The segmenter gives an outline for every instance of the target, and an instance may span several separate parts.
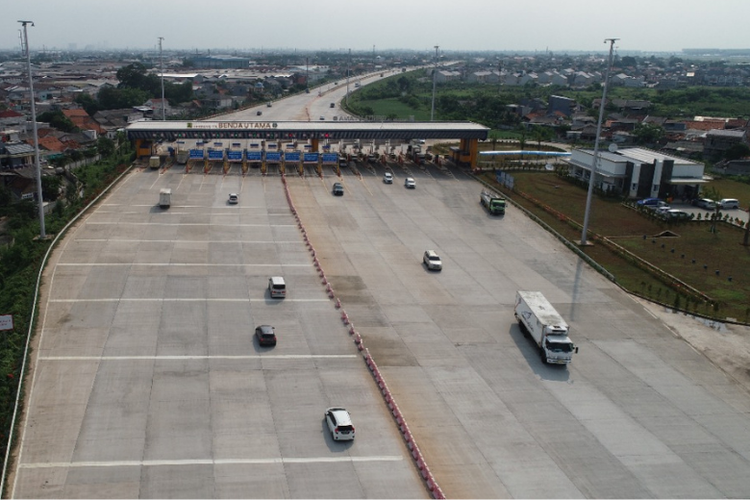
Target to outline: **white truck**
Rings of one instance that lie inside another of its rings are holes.
[[[159,202],[159,206],[162,208],[169,208],[171,204],[171,188],[162,188],[160,191]]]
[[[579,350],[568,336],[569,327],[565,321],[544,296],[540,291],[517,291],[514,311],[516,318],[522,331],[533,338],[540,350],[540,356],[544,364],[570,364],[573,353]]]
[[[161,160],[160,156],[156,155],[149,157],[149,167],[152,169],[156,169],[160,168],[161,164]]]

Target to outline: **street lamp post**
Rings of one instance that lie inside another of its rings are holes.
[[[599,161],[599,145],[602,128],[603,118],[607,92],[609,85],[609,78],[613,61],[613,52],[614,44],[617,38],[605,39],[605,43],[610,42],[608,65],[605,75],[604,86],[600,108],[594,150],[593,159],[586,201],[584,220],[580,245],[584,247],[587,243],[587,235],[593,191],[595,182],[595,176]]]
[[[165,97],[164,80],[163,59],[162,54],[162,42],[164,39],[164,37],[158,37],[159,41],[160,64],[161,82],[161,96],[162,118],[163,122],[166,120],[165,113],[166,106],[164,101]]]
[[[434,46],[435,50],[435,60],[433,74],[433,84],[432,95],[431,112],[431,116],[430,121],[434,120],[435,103],[436,85],[437,66],[438,60],[438,52],[439,46]]]
[[[23,27],[23,47],[26,53],[27,67],[31,109],[33,129],[35,157],[36,184],[37,188],[38,206],[38,213],[40,224],[40,239],[46,238],[43,201],[43,193],[41,177],[40,157],[39,152],[38,129],[35,106],[35,99],[33,87],[33,82],[30,59],[30,54],[28,42],[27,29],[28,25],[34,26],[33,21],[27,21],[19,20]]]

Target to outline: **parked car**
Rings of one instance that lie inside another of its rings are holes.
[[[326,410],[324,416],[332,438],[337,441],[340,440],[353,440],[355,437],[355,430],[349,413],[345,408],[337,407],[333,407]]]
[[[337,196],[343,196],[344,192],[344,189],[342,184],[336,181],[333,185],[332,189],[332,193]]]
[[[238,195],[235,193],[230,193],[228,199],[228,203],[231,204],[237,204],[239,200]]]
[[[696,206],[709,210],[713,210],[716,208],[716,204],[712,199],[706,198],[697,199]]]
[[[681,210],[677,209],[669,209],[662,214],[665,219],[672,220],[685,220],[690,219],[690,214]]]
[[[437,253],[433,250],[428,250],[424,252],[423,258],[423,262],[428,270],[436,270],[438,271],[442,269],[442,263],[440,258]]]
[[[657,206],[659,203],[664,201],[659,198],[646,198],[636,202],[636,205],[641,206],[647,207],[652,206]]]
[[[415,189],[416,186],[415,181],[412,177],[407,177],[405,180],[405,187],[409,189]]]
[[[277,341],[274,327],[269,325],[259,325],[255,330],[255,335],[258,340],[259,346],[275,346]]]
[[[393,174],[390,172],[386,172],[384,173],[383,182],[387,184],[392,184],[393,182]]]
[[[658,205],[653,207],[649,207],[649,208],[653,208],[657,214],[663,214],[670,210],[671,210],[671,206],[669,205],[665,202],[660,202]]]
[[[726,199],[721,199],[719,202],[719,207],[722,209],[739,209],[739,201],[736,199],[732,199],[724,198]]]

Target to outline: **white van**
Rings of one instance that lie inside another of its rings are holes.
[[[739,207],[739,201],[736,199],[721,199],[719,202],[719,207],[722,209],[738,209]]]
[[[159,195],[159,206],[162,208],[169,208],[171,204],[171,188],[161,188]]]
[[[284,278],[276,276],[269,278],[268,283],[268,287],[269,293],[271,298],[285,298],[286,294],[286,286]]]

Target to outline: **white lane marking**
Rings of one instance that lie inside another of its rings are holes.
[[[353,354],[341,355],[296,355],[291,354],[287,355],[177,355],[169,356],[165,355],[147,356],[40,356],[39,359],[49,361],[139,361],[141,360],[154,361],[210,360],[239,360],[262,359],[348,359],[357,358],[358,356]]]
[[[58,462],[18,464],[20,469],[65,468],[102,467],[136,467],[159,466],[202,465],[249,464],[274,464],[297,463],[330,463],[353,462],[370,462],[403,461],[403,456],[363,456],[359,457],[326,457],[292,458],[222,459],[162,460],[124,461]]]
[[[49,303],[99,303],[122,302],[244,302],[263,302],[274,299],[231,298],[90,298],[88,299],[50,299]],[[319,302],[330,302],[330,299],[292,299],[286,298],[281,301],[277,300],[271,303],[280,304],[284,302],[302,302],[306,303]]]
[[[275,264],[229,264],[207,263],[171,263],[167,262],[163,263],[131,262],[118,262],[106,263],[96,262],[94,263],[58,263],[55,267],[91,267],[114,266],[161,266],[184,267],[273,267],[277,266],[286,267],[311,267],[313,264],[283,264],[279,263]]]
[[[206,223],[153,223],[149,222],[145,223],[120,221],[114,222],[104,222],[88,221],[84,222],[89,225],[111,225],[116,224],[121,226],[124,225],[149,226],[211,226],[218,227],[216,226],[239,227],[261,227],[265,228],[270,227],[298,227],[293,224],[228,224]]]
[[[301,242],[298,240],[281,240],[277,241],[269,240],[194,240],[172,239],[168,240],[158,239],[137,239],[115,238],[77,238],[73,241],[80,242],[111,242],[134,243],[173,243],[177,242],[182,243],[209,243],[213,244],[218,243],[231,243],[254,244],[297,244]]]

